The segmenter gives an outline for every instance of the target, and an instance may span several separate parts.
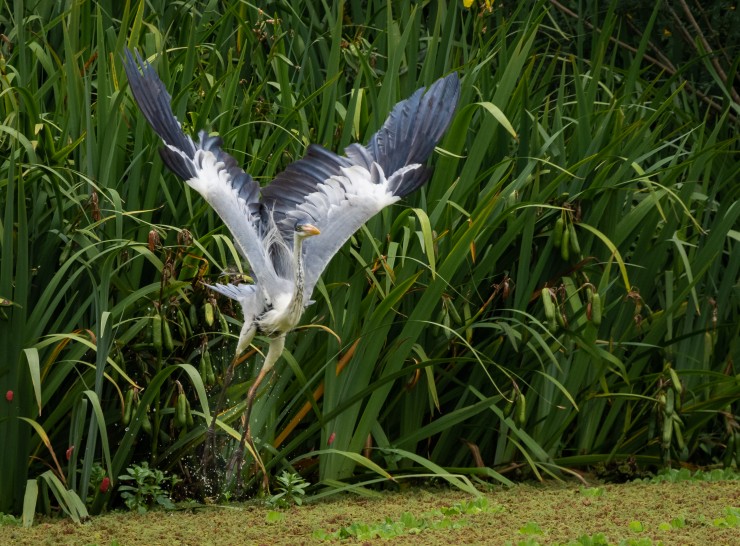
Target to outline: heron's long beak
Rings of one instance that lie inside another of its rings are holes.
[[[302,227],[302,232],[303,232],[305,236],[313,236],[318,235],[321,233],[319,229],[315,226],[311,224],[303,224]]]

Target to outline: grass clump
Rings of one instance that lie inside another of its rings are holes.
[[[312,537],[318,540],[353,539],[355,540],[392,539],[405,535],[416,535],[427,531],[459,529],[471,523],[462,516],[482,514],[497,514],[505,509],[501,506],[490,506],[488,501],[484,496],[474,500],[459,502],[447,507],[424,514],[418,517],[409,512],[404,512],[397,521],[387,517],[383,522],[374,524],[356,523],[340,527],[337,531],[314,530]]]
[[[715,481],[735,481],[740,480],[740,474],[736,469],[730,468],[717,468],[710,470],[701,470],[703,469],[692,470],[685,468],[679,469],[661,469],[654,477],[638,479],[634,482],[641,483],[676,483],[686,481],[714,482]]]

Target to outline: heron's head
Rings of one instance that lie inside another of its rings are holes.
[[[294,227],[296,235],[305,238],[317,235],[321,233],[317,227],[312,224],[305,222],[297,222]]]

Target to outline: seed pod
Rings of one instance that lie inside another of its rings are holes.
[[[187,422],[187,399],[185,393],[180,393],[177,398],[175,408],[175,424],[178,428],[182,428],[186,426]]]
[[[553,245],[556,248],[561,248],[562,241],[564,228],[564,221],[561,215],[555,222],[552,233]]]
[[[578,239],[574,223],[570,223],[568,229],[569,233],[570,245],[572,251],[576,256],[580,255],[581,250]]]
[[[512,399],[511,401],[507,401],[504,407],[503,412],[504,417],[509,417],[511,414],[514,408],[514,403]]]
[[[673,427],[673,432],[675,436],[677,445],[681,451],[685,448],[685,444],[681,429],[682,425],[681,421],[678,419],[672,419]]]
[[[556,311],[551,290],[547,287],[542,289],[541,296],[544,308],[545,315],[548,321],[548,324],[551,331],[557,330]]]
[[[130,422],[132,414],[134,398],[134,390],[135,389],[131,388],[126,392],[123,411],[122,423],[124,426],[128,426]]]
[[[230,329],[224,313],[219,313],[218,318],[219,316],[219,321],[221,326],[221,330],[224,335],[228,335],[230,333]]]
[[[561,250],[561,256],[564,261],[569,261],[570,255],[570,230],[566,227],[563,232],[560,250]]]
[[[210,328],[214,323],[214,311],[213,306],[210,301],[206,301],[204,305],[204,315],[206,323]]]
[[[194,421],[189,400],[186,397],[186,423],[187,427],[193,427],[194,425]]]
[[[599,326],[602,321],[602,317],[603,309],[601,300],[600,296],[598,292],[594,292],[592,299],[592,314],[591,319],[594,325]]]
[[[675,403],[675,391],[672,389],[668,389],[666,392],[666,400],[664,412],[667,417],[673,416],[674,411]]]
[[[677,394],[682,394],[682,385],[679,377],[676,371],[671,367],[669,367],[668,370],[671,378],[671,382]]]
[[[207,383],[210,387],[210,385],[215,385],[216,383],[215,372],[211,362],[210,355],[207,361],[206,369],[207,373]]]
[[[152,343],[154,347],[157,351],[161,350],[162,346],[162,318],[159,313],[155,313],[152,317],[152,325],[151,329],[152,335]]]
[[[201,360],[205,370],[205,384],[209,386],[215,384],[215,374],[212,365],[211,361],[211,357],[207,347],[204,347],[202,354]]]
[[[672,437],[673,429],[673,419],[665,419],[663,423],[662,446],[665,450],[670,446]]]
[[[517,398],[516,404],[517,406],[517,420],[520,426],[525,424],[526,418],[526,402],[525,395],[520,392]]]
[[[207,383],[207,376],[206,359],[201,356],[199,368],[199,371],[202,382],[205,386]]]
[[[148,415],[148,405],[144,410],[142,414],[141,421],[141,428],[146,434],[151,435],[152,433],[152,425],[150,419]]]
[[[184,342],[190,335],[190,326],[181,308],[178,306],[176,311],[177,323],[181,338]]]
[[[162,319],[163,344],[164,348],[169,352],[172,352],[174,349],[174,344],[170,327],[169,326],[169,321],[166,319]]]

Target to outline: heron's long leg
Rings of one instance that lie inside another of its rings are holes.
[[[253,443],[251,431],[251,414],[257,390],[266,375],[270,372],[281,355],[285,344],[285,334],[271,339],[265,361],[257,377],[248,392],[247,399],[247,404],[245,416],[246,424],[239,445],[235,451],[227,467],[227,474],[236,473],[238,485],[242,467],[245,446],[248,441],[254,453],[258,453]]]
[[[235,367],[238,361],[239,356],[244,352],[251,342],[256,332],[256,327],[253,322],[245,317],[245,321],[241,331],[235,355],[225,373],[223,387],[216,404],[211,422],[206,433],[204,448],[201,465],[205,476],[210,462],[215,451],[215,430],[217,417],[221,411],[225,403],[227,390],[233,378]]]

